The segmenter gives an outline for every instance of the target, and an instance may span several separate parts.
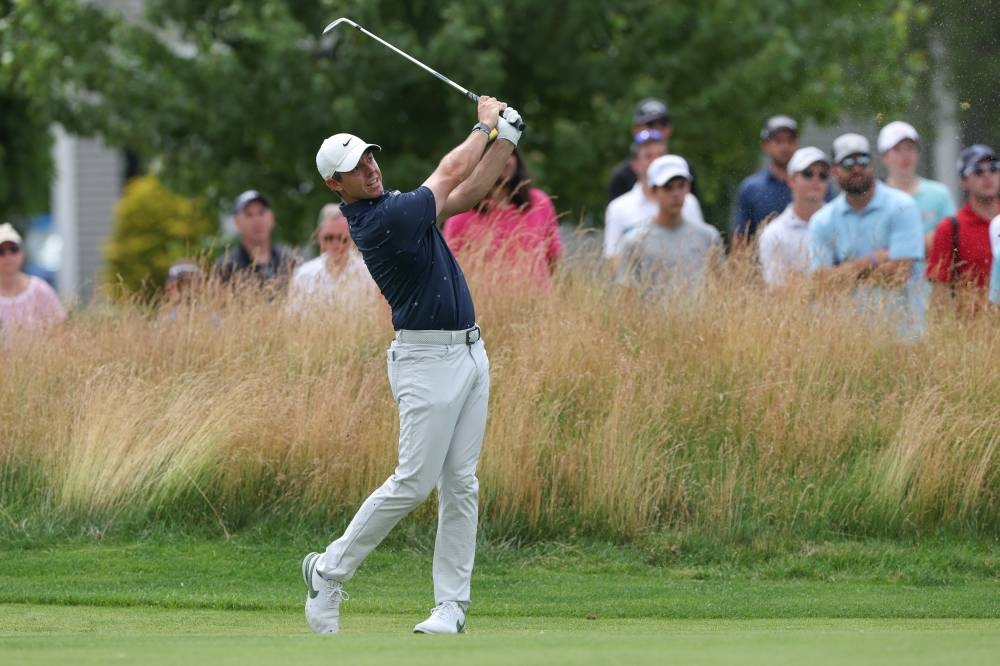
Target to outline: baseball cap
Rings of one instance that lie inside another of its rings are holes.
[[[649,166],[647,170],[647,178],[650,186],[658,187],[666,184],[671,180],[677,177],[683,177],[690,183],[693,179],[687,161],[683,158],[677,155],[664,155],[654,160]]]
[[[962,150],[957,161],[957,166],[959,177],[964,178],[971,174],[973,169],[977,163],[986,160],[997,160],[996,156],[992,148],[983,144],[974,144]]]
[[[640,125],[659,120],[669,121],[670,117],[669,110],[666,103],[660,99],[652,98],[645,98],[639,102],[634,111],[632,122],[633,125]]]
[[[788,164],[787,169],[790,176],[805,170],[813,164],[819,162],[830,165],[830,159],[821,149],[811,146],[798,149],[791,157]]]
[[[242,193],[235,199],[233,207],[233,214],[237,214],[243,211],[243,209],[251,203],[257,201],[263,204],[266,208],[270,209],[269,201],[258,190],[247,190]]]
[[[180,260],[173,263],[168,270],[166,282],[171,283],[186,278],[202,277],[203,273],[197,264],[190,260]]]
[[[879,133],[877,140],[877,148],[880,154],[884,154],[896,146],[902,141],[908,139],[918,143],[919,135],[913,126],[903,121],[893,121],[882,128]]]
[[[787,130],[797,135],[798,133],[798,125],[796,121],[790,117],[783,115],[777,115],[768,119],[761,131],[761,139],[766,141],[772,138],[781,130]]]
[[[334,173],[351,171],[355,168],[366,151],[370,149],[381,150],[379,145],[367,143],[358,137],[348,133],[339,133],[325,139],[316,155],[316,164],[322,178],[326,180],[332,177]]]
[[[0,226],[0,244],[5,243],[14,243],[20,245],[23,240],[11,223],[5,223]]]
[[[855,154],[862,154],[869,155],[871,154],[869,141],[862,135],[855,133],[846,133],[836,138],[833,143],[833,158],[835,162],[839,162],[850,155]]]

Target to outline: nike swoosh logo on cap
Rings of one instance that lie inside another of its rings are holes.
[[[345,148],[352,140],[352,138],[350,138],[343,144],[342,144]]]

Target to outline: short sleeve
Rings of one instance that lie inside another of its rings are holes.
[[[604,256],[607,258],[617,257],[620,253],[621,248],[619,247],[622,239],[623,227],[620,216],[616,214],[616,208],[613,202],[607,206],[605,217],[604,246]]]
[[[809,224],[808,241],[810,260],[810,272],[822,268],[834,266],[834,250],[831,219],[829,214],[821,215],[822,210],[814,215]]]
[[[433,192],[427,187],[423,185],[412,191],[403,193],[391,198],[387,204],[384,216],[384,224],[396,232],[402,234],[403,238],[412,240],[425,234],[436,223],[436,206]]]
[[[952,234],[953,235],[951,219],[945,218],[940,221],[934,231],[926,271],[927,278],[932,281],[944,283],[949,282],[952,262],[953,244]]]

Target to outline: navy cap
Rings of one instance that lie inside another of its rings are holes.
[[[632,121],[633,125],[640,125],[657,121],[664,121],[669,122],[670,116],[668,107],[664,101],[654,98],[646,98],[639,102],[634,112]]]
[[[957,161],[957,166],[959,177],[964,178],[971,174],[976,164],[982,161],[987,160],[995,161],[997,158],[992,148],[983,144],[974,144],[962,150]]]
[[[262,195],[258,190],[247,190],[239,195],[234,201],[233,210],[233,214],[239,214],[248,205],[253,202],[258,201],[263,204],[266,208],[270,209],[271,207],[267,198]]]

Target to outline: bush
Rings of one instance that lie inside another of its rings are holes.
[[[115,207],[115,223],[112,235],[104,250],[107,262],[105,277],[108,284],[130,294],[147,297],[163,285],[167,271],[172,262],[197,252],[203,240],[216,232],[217,224],[203,200],[185,198],[174,193],[161,184],[155,176],[147,175],[132,179],[126,186],[124,194]]]

